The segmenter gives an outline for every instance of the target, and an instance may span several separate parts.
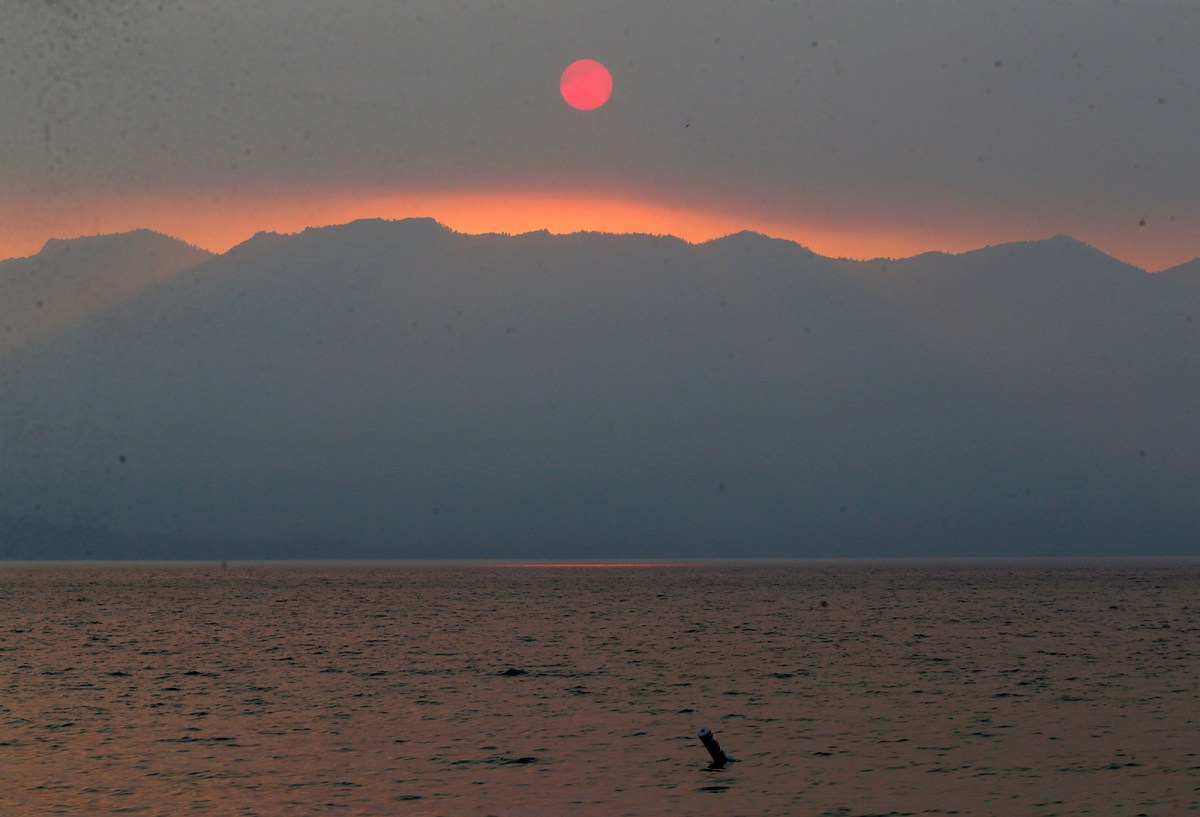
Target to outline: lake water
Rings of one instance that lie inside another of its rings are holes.
[[[1178,815],[1200,813],[1200,562],[1033,562],[793,562],[581,567],[475,564],[4,565],[0,572],[0,815],[713,815]],[[739,762],[714,771],[695,731],[706,724]]]

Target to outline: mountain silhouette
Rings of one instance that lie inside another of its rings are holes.
[[[1065,236],[962,253],[862,262],[825,258],[795,244],[745,232],[696,246],[670,237],[598,234],[459,235],[430,220],[362,221],[289,235],[260,234],[222,255],[203,258],[0,358],[0,547],[9,558],[67,557],[210,558],[264,557],[483,558],[1169,554],[1196,553],[1200,507],[1194,487],[1200,447],[1192,428],[1200,406],[1200,291],[1167,277],[1146,274]]]
[[[1156,274],[1164,279],[1193,286],[1200,287],[1200,258],[1163,270]]]
[[[97,236],[68,240],[51,239],[36,256],[0,261],[0,354],[44,337],[88,314],[107,308],[133,293],[200,262],[212,254],[171,238],[146,230],[131,233]]]

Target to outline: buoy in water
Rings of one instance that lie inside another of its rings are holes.
[[[698,731],[698,736],[701,741],[712,758],[714,767],[722,767],[728,762],[734,762],[736,759],[730,754],[723,750],[709,727],[703,725]]]

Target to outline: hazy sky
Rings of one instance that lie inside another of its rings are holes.
[[[1200,254],[1200,2],[978,2],[727,2],[429,2],[298,0],[0,0],[0,257],[31,254],[49,237],[151,227],[219,251],[261,229],[290,230],[363,216],[429,215],[463,231],[581,228],[673,232],[695,240],[747,228],[798,240],[827,255],[905,255],[928,249],[956,249],[1065,232],[1148,269],[1163,268]],[[608,65],[616,86],[607,106],[576,112],[557,93],[560,71],[581,56]]]

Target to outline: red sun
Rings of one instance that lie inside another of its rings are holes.
[[[611,95],[613,83],[611,74],[603,64],[591,59],[581,59],[570,64],[564,71],[560,80],[560,91],[565,101],[574,108],[581,110],[594,110],[605,104]]]

